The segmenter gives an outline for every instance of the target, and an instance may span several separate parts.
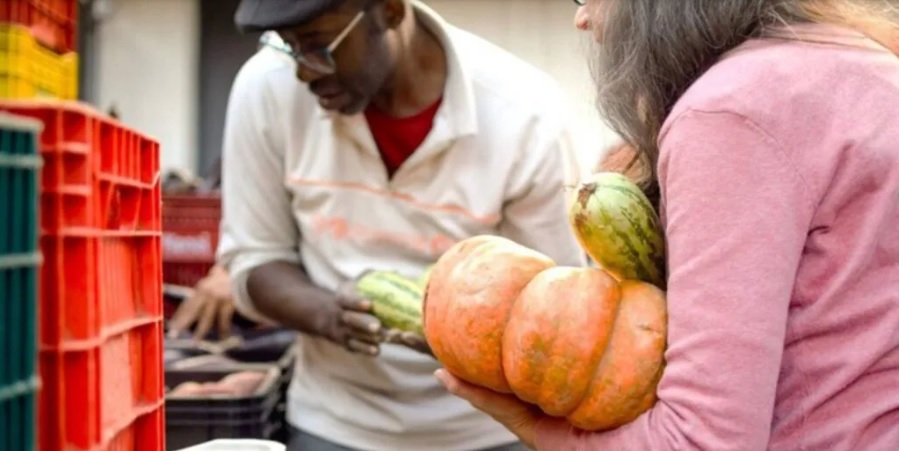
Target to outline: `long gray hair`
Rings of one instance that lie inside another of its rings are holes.
[[[693,82],[725,53],[749,39],[764,36],[774,25],[816,22],[840,24],[856,28],[897,51],[895,45],[899,30],[897,20],[898,0],[607,0],[606,7],[600,13],[602,42],[593,66],[593,73],[599,87],[597,103],[607,122],[636,152],[638,159],[631,163],[641,165],[646,179],[640,181],[644,190],[658,207],[659,193],[656,169],[660,129],[675,103]]]

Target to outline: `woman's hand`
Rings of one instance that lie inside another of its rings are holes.
[[[561,420],[552,420],[536,407],[527,404],[510,395],[502,394],[470,384],[454,376],[444,369],[439,369],[435,374],[449,392],[467,401],[479,410],[483,411],[512,432],[528,447],[536,450],[536,433],[537,425],[543,421],[563,421]]]

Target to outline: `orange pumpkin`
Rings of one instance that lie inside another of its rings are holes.
[[[503,238],[483,235],[458,243],[437,262],[429,282],[424,307],[425,335],[437,359],[454,375],[470,382],[499,392],[512,393],[523,401],[537,405],[548,415],[567,418],[574,426],[586,430],[607,430],[629,422],[654,405],[656,388],[664,367],[667,317],[664,293],[650,284],[630,280],[618,281],[602,269],[557,267],[548,257]]]
[[[502,332],[515,299],[533,277],[541,271],[555,265],[552,259],[536,251],[524,247],[504,238],[493,236],[478,236],[459,242],[443,254],[432,270],[426,290],[423,312],[425,334],[435,355],[448,371],[466,381],[504,393],[512,393],[503,372],[502,359]]]

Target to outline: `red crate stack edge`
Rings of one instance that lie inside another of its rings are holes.
[[[38,433],[40,450],[162,450],[164,446],[163,326],[162,321],[161,204],[158,143],[78,102],[40,101],[2,101],[0,109],[40,119],[44,124],[40,146],[44,162],[41,185],[41,248],[44,258],[41,279],[39,332],[41,388],[38,405]]]
[[[221,217],[221,198],[216,192],[211,194],[163,195],[163,279],[165,283],[188,286],[193,286],[206,275],[214,264],[219,237],[219,228]]]
[[[23,24],[30,28],[32,34],[38,42],[60,53],[64,53],[77,51],[77,34],[78,0],[0,0],[0,22]]]

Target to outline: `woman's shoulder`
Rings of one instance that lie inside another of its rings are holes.
[[[746,116],[762,128],[775,132],[778,126],[788,125],[792,119],[802,121],[806,115],[831,115],[837,121],[891,109],[893,113],[899,112],[899,57],[858,32],[826,25],[805,24],[777,30],[769,37],[749,40],[724,55],[691,85],[674,107],[666,126],[680,115],[689,110],[730,112]]]
[[[727,144],[708,150],[723,159],[738,160],[740,152],[763,152],[792,167],[814,204],[824,198],[853,197],[849,189],[841,196],[832,190],[860,185],[852,181],[864,180],[877,181],[884,192],[899,188],[899,130],[895,123],[899,113],[899,57],[863,38],[854,38],[847,32],[832,33],[826,28],[807,27],[802,38],[807,40],[771,38],[749,41],[726,55],[696,81],[680,99],[667,119],[660,136],[661,160],[669,158],[672,152],[691,152],[692,143],[684,145],[682,137]],[[724,137],[755,136],[752,141],[716,140],[708,134]]]

